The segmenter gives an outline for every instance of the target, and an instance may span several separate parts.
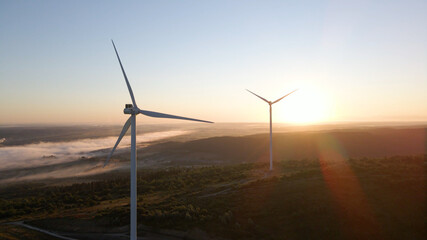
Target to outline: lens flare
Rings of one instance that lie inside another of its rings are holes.
[[[354,238],[362,239],[368,237],[374,239],[383,239],[382,229],[375,216],[357,177],[349,165],[345,150],[334,136],[324,136],[317,139],[318,156],[324,180],[328,188],[334,203],[335,210],[342,224],[342,232],[350,238]]]

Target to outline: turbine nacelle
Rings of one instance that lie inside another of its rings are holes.
[[[132,107],[134,106],[131,104],[125,104],[124,114],[138,114],[140,113],[140,109],[136,107]]]

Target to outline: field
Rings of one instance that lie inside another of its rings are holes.
[[[139,170],[138,175],[138,217],[140,234],[144,234],[148,231],[193,239],[214,238],[239,239],[310,239],[314,238],[331,239],[424,239],[426,232],[426,198],[425,194],[426,174],[426,155],[413,157],[371,158],[348,159],[342,162],[328,162],[324,160],[289,160],[276,163],[276,172],[268,174],[267,165],[259,163],[245,163],[236,165],[186,168],[170,168],[158,170]],[[129,177],[118,174],[110,180],[61,186],[22,185],[19,189],[16,185],[13,191],[5,189],[1,192],[0,215],[3,222],[23,220],[30,225],[58,232],[81,239],[95,239],[94,233],[114,234],[125,234],[129,221]],[[5,235],[4,239],[14,239]]]

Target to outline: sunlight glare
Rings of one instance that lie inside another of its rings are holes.
[[[294,93],[288,96],[282,103],[278,104],[276,108],[275,114],[279,119],[280,122],[285,122],[295,124],[311,124],[315,123],[324,122],[331,118],[331,106],[330,102],[324,92],[319,89],[315,89],[308,87],[303,87]]]

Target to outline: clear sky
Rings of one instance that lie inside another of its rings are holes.
[[[59,123],[104,123],[122,124],[127,117],[123,114],[124,103],[131,103],[110,39],[114,39],[131,83],[139,108],[221,122],[268,122],[268,105],[247,92],[246,88],[270,100],[274,100],[297,88],[301,89],[273,106],[275,122],[356,121],[427,121],[427,1],[394,0],[374,1],[246,1],[200,1],[10,1],[0,0],[0,124]],[[157,119],[141,118],[139,121],[158,122]]]

